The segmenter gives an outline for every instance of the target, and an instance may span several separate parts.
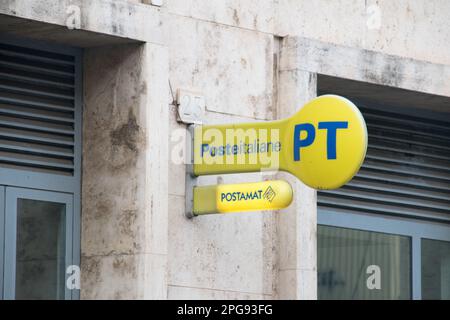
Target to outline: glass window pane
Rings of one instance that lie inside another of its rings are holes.
[[[450,300],[450,242],[423,239],[421,243],[422,279],[422,299],[443,299]]]
[[[23,199],[18,199],[17,205],[17,235],[16,258],[16,299],[64,299],[65,281],[65,204],[42,201]]]
[[[318,226],[318,299],[411,299],[411,241],[410,237],[336,227],[324,226]]]

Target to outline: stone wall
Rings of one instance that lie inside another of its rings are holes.
[[[85,72],[84,82],[85,94],[83,124],[83,157],[81,270],[82,270],[81,297],[89,299],[123,299],[163,298],[167,297],[167,199],[168,185],[167,162],[167,128],[168,124],[167,91],[167,83],[160,80],[167,77],[167,54],[164,48],[157,46],[136,44],[93,48],[86,50],[84,58]]]
[[[197,91],[205,96],[207,109],[205,123],[215,123],[270,120],[289,116],[304,102],[316,95],[317,73],[450,96],[448,81],[450,58],[448,51],[450,41],[449,2],[445,0],[366,0],[208,0],[164,0],[162,7],[151,5],[154,1],[84,0],[36,0],[31,6],[27,0],[8,0],[0,2],[0,29],[15,35],[85,47],[85,78],[83,170],[82,245],[82,298],[279,298],[316,299],[316,192],[284,175],[278,175],[293,182],[296,194],[295,202],[289,209],[278,212],[252,213],[209,216],[187,220],[184,216],[184,165],[179,162],[174,148],[184,143],[185,125],[176,122],[175,93],[180,88]],[[70,4],[81,7],[81,30],[65,29],[66,9]],[[259,174],[221,176],[219,181],[228,182],[258,181],[264,177]],[[201,183],[217,183],[218,177],[200,178]],[[123,43],[106,46],[119,39]]]

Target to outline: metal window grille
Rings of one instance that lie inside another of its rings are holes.
[[[75,60],[74,56],[23,47],[4,43],[0,43],[0,167],[37,171],[66,175],[74,175],[75,115]]]
[[[380,111],[369,106],[358,104],[367,123],[369,140],[367,156],[360,171],[348,184],[337,190],[318,192],[318,208],[343,210],[364,213],[382,214],[431,220],[450,222],[450,122],[444,119],[436,120],[426,119],[412,115],[401,115],[394,112]]]

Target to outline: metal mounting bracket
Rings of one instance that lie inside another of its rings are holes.
[[[194,151],[193,149],[194,129],[195,125],[190,124],[187,129],[186,146],[186,157],[185,190],[185,213],[186,217],[190,219],[194,217],[193,208],[193,195],[194,187],[197,186],[198,178],[194,175],[193,168]]]

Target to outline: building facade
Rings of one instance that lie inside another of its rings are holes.
[[[450,54],[450,5],[449,1],[301,0],[224,1],[152,0],[8,0],[0,2],[0,231],[0,297],[7,299],[33,298],[92,299],[450,299]],[[315,96],[330,93],[347,97],[360,107],[368,125],[369,145],[366,161],[357,176],[345,187],[332,191],[317,192],[284,173],[239,174],[199,177],[199,184],[250,182],[275,177],[289,181],[294,189],[294,201],[287,210],[202,216],[191,219],[185,218],[187,125],[177,120],[178,91],[194,92],[207,107],[201,121],[208,124],[272,120],[288,117]]]

